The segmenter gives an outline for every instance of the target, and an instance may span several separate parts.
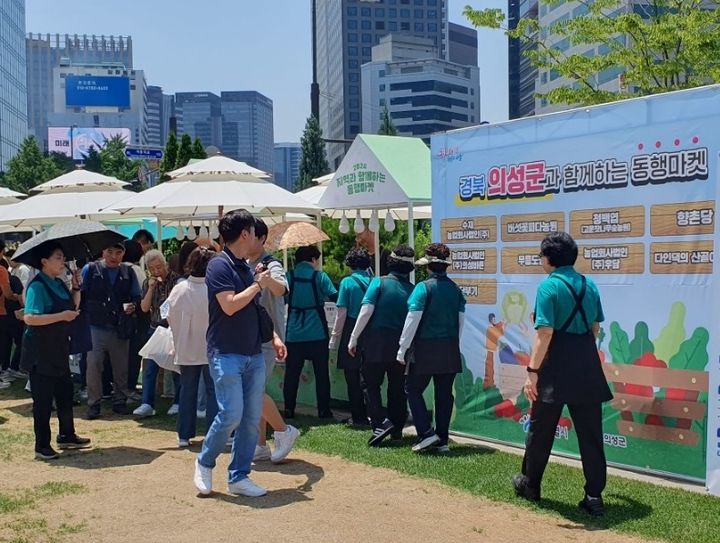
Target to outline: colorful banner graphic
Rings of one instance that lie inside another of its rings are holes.
[[[714,256],[720,134],[720,86],[705,88],[436,135],[432,140],[434,238],[450,245],[452,252],[451,274],[469,298],[462,344],[464,367],[455,384],[456,408],[452,426],[454,431],[523,445],[529,422],[529,403],[522,394],[534,331],[531,316],[537,286],[545,276],[538,257],[540,241],[551,232],[568,231],[580,245],[576,269],[592,277],[600,289],[606,318],[596,344],[615,398],[603,410],[607,458],[615,464],[707,481],[712,491],[720,494],[719,365]],[[579,455],[573,424],[566,411],[556,430],[555,452]]]

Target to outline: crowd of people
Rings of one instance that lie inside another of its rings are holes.
[[[329,366],[330,350],[337,350],[337,366],[344,371],[350,408],[349,424],[368,428],[368,446],[378,447],[385,439],[400,440],[410,412],[417,436],[411,450],[448,453],[455,376],[463,370],[460,346],[466,303],[460,287],[447,275],[451,251],[442,243],[429,244],[420,260],[407,244],[383,251],[380,275],[373,274],[373,247],[361,236],[344,261],[351,273],[336,286],[320,268],[320,253],[316,246],[298,247],[292,272],[265,250],[268,226],[243,209],[227,213],[218,224],[222,247],[209,240],[184,243],[177,257],[167,262],[149,233],[141,230],[133,239],[106,247],[97,261],[89,262],[80,270],[67,267],[61,245],[46,243],[35,272],[15,265],[10,273],[0,266],[0,284],[6,307],[0,319],[2,330],[13,330],[0,340],[4,376],[29,376],[38,459],[51,459],[59,456],[51,446],[49,421],[53,402],[59,419],[58,448],[89,447],[89,439],[76,435],[73,419],[73,385],[67,358],[85,346],[88,419],[100,418],[102,400],[109,382],[113,412],[128,415],[128,401],[140,400],[135,417],[154,416],[159,364],[143,359],[141,396],[136,389],[141,369],[137,349],[156,334],[171,332],[175,371],[171,371],[172,415],[177,415],[177,446],[188,447],[196,436],[198,419],[205,417],[206,427],[193,479],[198,491],[205,496],[213,490],[212,474],[218,456],[231,445],[227,487],[232,494],[257,497],[267,492],[249,478],[253,461],[286,459],[300,432],[285,421],[294,419],[300,377],[306,360],[314,366],[317,417],[331,419]],[[533,403],[523,471],[512,480],[517,495],[539,501],[541,482],[560,412],[568,404],[577,429],[587,486],[580,506],[593,515],[602,515],[605,472],[600,405],[611,397],[597,354],[594,340],[603,317],[598,291],[593,282],[573,270],[578,248],[568,234],[556,234],[541,242],[541,260],[548,277],[539,287],[534,319],[537,331],[524,392]],[[285,362],[283,414],[264,390],[277,361]],[[330,330],[324,311],[326,301],[336,301],[337,316]],[[413,285],[411,275],[416,266],[426,266],[430,277]],[[435,403],[429,412],[423,394],[432,381]],[[25,340],[17,342],[9,312],[18,322]],[[267,425],[274,431],[274,451],[267,443]],[[387,379],[386,402],[380,390]],[[13,288],[9,276],[21,283]],[[12,341],[16,358],[10,356]]]

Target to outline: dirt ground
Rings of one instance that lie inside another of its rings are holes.
[[[254,499],[230,496],[226,488],[227,453],[222,455],[214,474],[215,493],[207,498],[198,498],[192,480],[195,445],[188,451],[175,448],[175,434],[154,428],[152,418],[143,422],[109,417],[95,421],[76,420],[79,434],[93,438],[93,449],[66,453],[58,460],[48,463],[32,460],[32,422],[28,400],[0,400],[0,428],[5,443],[0,443],[0,495],[19,497],[49,481],[83,485],[71,493],[36,499],[32,505],[3,514],[0,499],[0,542],[115,542],[141,539],[150,542],[337,542],[378,542],[471,541],[495,543],[576,541],[586,543],[641,541],[611,532],[592,531],[568,521],[473,497],[428,481],[339,459],[295,450],[286,464],[259,463],[254,466],[253,479],[270,490],[267,496]]]

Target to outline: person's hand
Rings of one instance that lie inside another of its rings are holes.
[[[260,262],[256,265],[254,274],[257,275],[267,270],[267,269],[266,265],[261,262]]]
[[[276,356],[276,360],[281,361],[285,361],[287,354],[287,350],[286,346],[283,342],[279,337],[280,336],[275,335],[273,339],[273,347],[275,351]]]
[[[357,352],[357,347],[353,345],[353,346],[348,345],[348,352],[350,356],[355,357]]]
[[[70,310],[66,310],[61,313],[61,320],[66,322],[70,322],[74,320],[78,317],[79,313],[79,311]]]
[[[127,303],[123,304],[124,313],[127,315],[132,315],[135,311],[135,304],[133,303]]]
[[[271,279],[271,275],[269,269],[255,275],[255,280],[259,285],[263,289],[268,286]]]
[[[536,401],[538,396],[537,387],[538,375],[535,373],[528,373],[527,379],[523,388],[523,391],[528,400],[532,402]]]
[[[148,280],[148,288],[151,289],[155,288],[155,287],[157,284],[158,280],[156,277],[152,276],[150,276]]]
[[[76,269],[72,272],[71,284],[72,282],[72,288],[75,289],[79,289],[82,283],[81,274],[80,270]]]

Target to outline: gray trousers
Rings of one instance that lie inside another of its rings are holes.
[[[89,406],[100,404],[102,397],[102,375],[105,356],[109,356],[113,374],[113,405],[126,403],[128,391],[128,363],[129,339],[119,339],[115,330],[95,327],[91,327],[91,333],[93,349],[87,356],[87,389]]]

